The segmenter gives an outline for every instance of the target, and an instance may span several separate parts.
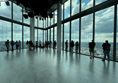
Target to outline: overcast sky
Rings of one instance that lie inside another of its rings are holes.
[[[109,7],[109,8],[99,11],[95,13],[95,38],[96,42],[103,42],[107,39],[111,42],[113,42],[113,32],[114,28],[113,30],[114,24],[114,7]],[[88,15],[83,17],[82,16],[81,33],[82,42],[90,42],[92,39],[92,32],[93,28],[92,30],[93,24],[93,14]],[[11,34],[11,32],[9,28],[11,28],[11,23],[3,21],[0,20],[0,32],[1,30],[0,35],[1,33],[0,38],[1,42],[3,39],[3,41],[10,38]],[[79,40],[79,19],[75,19],[77,20],[72,21],[72,39],[75,41]],[[0,15],[3,16],[10,18],[11,18],[11,10],[10,12],[11,8],[7,6],[5,5],[7,4],[1,3],[0,10],[3,12],[0,12]],[[14,10],[13,14],[14,16],[14,20],[20,21],[20,23],[22,19],[22,15],[21,8],[16,5],[14,5]],[[16,29],[15,28],[16,32],[14,32],[15,36],[14,34],[14,39],[22,39],[22,33],[21,35],[22,30],[20,25],[15,24],[13,25]],[[79,0],[72,0],[72,15],[77,14],[79,11]],[[92,3],[93,5],[93,0],[82,0],[82,11],[87,9],[93,6]],[[69,14],[70,10],[69,12],[70,5],[69,0],[67,1],[69,2],[66,2],[65,6],[66,7],[61,9],[65,9],[65,18],[67,18],[71,15]],[[65,29],[65,34],[64,36],[65,40],[69,40],[69,23],[65,23],[64,25]],[[26,31],[25,29],[25,34],[24,34],[27,41],[29,38],[29,29],[27,29]],[[106,0],[96,0],[96,4],[98,4]],[[27,20],[23,19],[26,21],[24,22],[30,24],[29,19]],[[42,27],[42,22],[39,22],[39,26]],[[39,35],[43,34],[42,33],[40,30],[39,33],[40,31]],[[55,11],[55,15],[57,15],[57,11]],[[54,17],[57,18],[57,17],[58,16]],[[58,20],[56,19],[55,19],[56,21]]]

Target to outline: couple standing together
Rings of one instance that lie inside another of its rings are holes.
[[[107,54],[108,60],[109,62],[110,60],[110,56],[109,56],[111,44],[108,43],[108,40],[106,40],[105,43],[102,44],[104,56],[105,57],[101,60],[104,61],[105,61],[106,57]],[[92,42],[89,43],[89,49],[90,55],[90,59],[94,58],[93,54],[94,56],[94,51],[95,43],[92,39]]]

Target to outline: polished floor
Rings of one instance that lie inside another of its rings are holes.
[[[118,63],[116,62],[110,61],[109,63],[108,61],[102,62],[101,59],[97,58],[92,59],[90,60],[89,56],[81,55],[73,53],[74,54],[67,52],[67,53],[64,51],[58,52],[57,50],[49,49],[42,49],[38,48],[37,50],[35,49],[34,51],[30,51],[26,49],[20,50],[16,50],[12,52],[10,50],[9,53],[5,52],[0,52],[0,83],[118,83]]]

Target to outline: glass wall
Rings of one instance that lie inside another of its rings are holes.
[[[97,5],[103,2],[108,1],[106,0],[95,0],[95,5]]]
[[[30,41],[30,27],[24,26],[24,41],[23,45],[24,43],[24,48],[27,48],[26,42],[29,41]]]
[[[54,23],[57,23],[57,10],[55,10],[54,13]]]
[[[70,0],[69,0],[65,2],[64,5],[64,19],[65,19],[69,17],[70,17]]]
[[[38,41],[37,36],[38,36],[37,33],[38,29],[35,29],[35,41]],[[36,42],[35,43],[36,45]]]
[[[63,20],[63,4],[61,7],[61,12],[62,10],[61,14],[62,12],[61,16],[61,20]]]
[[[64,33],[63,35],[63,24],[61,24],[61,49],[65,48],[64,47],[63,42],[64,42],[63,37]]]
[[[58,42],[57,41],[57,27],[58,26],[54,27],[54,41]],[[57,48],[57,45],[56,46]]]
[[[118,4],[117,6],[117,36],[116,40],[117,38],[116,49],[116,59],[118,62]]]
[[[43,45],[43,30],[38,29],[38,42],[41,41],[41,45]]]
[[[89,54],[87,55],[91,54],[89,52],[89,41],[90,43],[93,39],[93,14],[92,14],[82,17],[81,22],[81,53],[84,54]]]
[[[79,19],[75,19],[77,20],[73,20],[71,23],[71,40],[73,40],[75,45],[76,42],[80,43],[79,42]],[[73,52],[75,52],[76,48],[75,50],[76,45],[75,47],[74,45]],[[79,52],[79,49],[78,50]]]
[[[53,46],[53,28],[51,28],[51,43],[52,41],[51,46],[52,48]]]
[[[10,6],[8,6],[4,3],[6,2],[1,2],[0,10],[1,12],[0,11],[0,16],[3,16],[11,19],[11,2],[9,2],[10,4]]]
[[[21,48],[22,46],[22,25],[19,25],[14,23],[13,26],[13,40],[14,42],[18,41],[18,43],[20,39],[21,42]],[[16,49],[15,45],[14,48],[15,49]]]
[[[0,20],[0,51],[6,50],[5,43],[5,41],[9,40],[10,42],[11,40],[11,23],[6,21]],[[11,48],[10,47],[10,49],[11,49]]]
[[[22,8],[21,7],[16,5],[16,4],[13,3],[13,18],[14,20],[22,22],[22,10],[21,12]]]
[[[50,29],[48,29],[48,41],[50,41]]]
[[[25,19],[23,16],[23,22],[27,24],[30,24],[30,17],[27,18],[29,19]],[[25,14],[24,12],[23,14]]]
[[[81,0],[81,10],[83,11],[92,7],[93,7],[93,0]]]
[[[42,20],[38,20],[38,27],[44,28],[43,27],[43,21]]]
[[[71,9],[71,15],[75,15],[75,14],[79,13],[79,5],[80,7],[79,1],[81,0],[72,0],[72,7],[71,5],[72,9],[71,7],[72,11]]]
[[[103,53],[102,44],[105,43],[106,40],[108,40],[111,45],[110,56],[111,59],[113,59],[113,37],[114,33],[113,35],[114,27],[114,7],[113,6],[106,9],[99,11],[95,13],[95,40],[96,44],[95,49],[95,56],[99,57],[103,57],[104,56]]]
[[[66,50],[70,51],[69,50],[70,43],[69,38],[70,26],[70,22],[68,22],[64,24],[64,51],[65,49],[65,43],[67,39],[68,41],[68,49]]]

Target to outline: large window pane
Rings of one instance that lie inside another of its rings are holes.
[[[9,2],[10,4],[10,6],[8,6],[4,3],[6,2],[1,2],[0,10],[1,12],[0,11],[0,16],[5,16],[3,17],[11,18],[11,2]]]
[[[20,39],[21,42],[21,49],[22,47],[22,25],[19,25],[14,23],[13,26],[13,38],[14,42],[18,41],[18,43]],[[16,49],[16,46],[13,48]]]
[[[118,4],[117,6],[117,36],[116,40],[117,38],[116,49],[116,59],[118,62]]]
[[[63,42],[64,42],[63,37],[64,33],[63,35],[63,24],[61,24],[61,49],[65,48],[64,47]]]
[[[61,12],[62,10],[61,15],[61,20],[63,20],[63,4],[61,7]]]
[[[95,0],[95,5],[97,5],[103,2],[108,1],[106,0]]]
[[[43,27],[43,21],[41,20],[40,19],[38,23],[38,27],[44,28]]]
[[[89,8],[93,7],[93,0],[81,0],[81,10],[83,11]]]
[[[93,14],[92,14],[82,17],[81,22],[81,53],[84,54],[89,54],[87,55],[91,54],[89,52],[89,42],[91,42],[93,38]]]
[[[26,40],[30,41],[30,27],[24,26],[24,41],[23,45],[24,43],[24,48],[27,48],[26,42],[28,41]]]
[[[64,24],[64,51],[65,49],[65,43],[67,39],[68,41],[68,49],[67,50],[69,51],[70,42],[69,44],[70,40],[69,42],[69,36],[70,26],[70,22],[68,22]]]
[[[54,23],[57,23],[57,10],[55,10],[54,13]]]
[[[77,20],[74,20],[70,23],[72,23],[71,26],[71,40],[73,40],[75,45],[76,42],[80,43],[79,42],[79,19],[75,19]],[[76,48],[75,50],[76,47],[76,45],[73,49],[73,52],[75,52]],[[78,48],[78,50],[79,50],[79,49]]]
[[[29,16],[26,20],[23,16],[23,22],[27,24],[30,24],[30,18]],[[25,14],[24,12],[23,14]]]
[[[18,21],[22,22],[22,11],[21,13],[22,8],[21,7],[16,5],[16,4],[13,3],[13,19]]]
[[[51,28],[51,43],[52,41],[51,46],[53,49],[53,28]]]
[[[7,21],[0,20],[0,51],[6,50],[5,43],[5,41],[9,40],[10,42],[11,40],[11,23],[9,22],[5,22]],[[10,48],[11,50],[11,47]]]
[[[107,39],[111,45],[110,52],[110,58],[113,59],[113,35],[114,27],[113,29],[114,25],[114,7],[112,7],[114,6],[110,7],[106,9],[96,12],[95,17],[95,40],[96,44],[95,49],[95,56],[99,57],[103,57],[104,56],[102,46],[103,42],[104,44]]]
[[[68,18],[69,16],[70,18],[70,0],[68,0],[68,1],[64,3],[64,19]]]
[[[50,29],[48,29],[48,41],[50,41]]]
[[[39,30],[35,29],[35,44],[36,46],[36,41],[38,41],[37,37],[37,35],[38,37],[37,32]]]
[[[57,25],[54,29],[54,33],[55,31],[54,36],[54,42],[55,40],[57,44]],[[56,46],[57,48],[57,45]]]
[[[79,13],[79,9],[80,3],[79,5],[79,0],[72,0],[72,5],[71,3],[72,7],[71,5],[72,9],[71,7],[72,10],[71,15],[75,15],[75,14]]]
[[[43,45],[43,30],[38,29],[38,41],[41,41],[41,45]]]

